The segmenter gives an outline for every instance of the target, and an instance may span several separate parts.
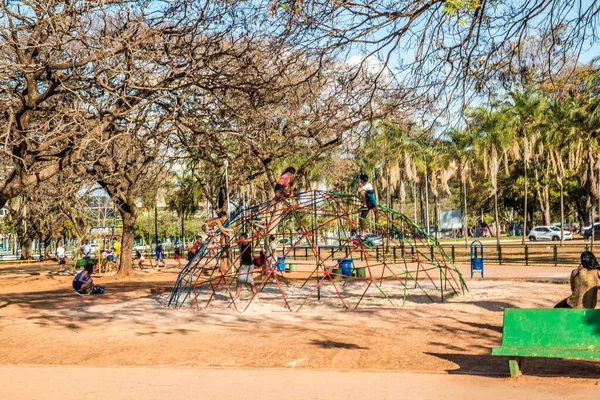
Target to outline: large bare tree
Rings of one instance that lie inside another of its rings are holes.
[[[345,57],[354,57],[358,54],[376,57],[396,73],[404,88],[412,88],[410,96],[403,99],[408,102],[421,102],[424,111],[458,102],[465,105],[477,94],[495,92],[498,75],[508,70],[518,70],[529,55],[523,52],[524,45],[538,37],[544,38],[548,50],[540,67],[549,74],[558,72],[564,67],[572,67],[572,58],[577,59],[581,53],[590,50],[600,34],[600,1],[572,2],[560,0],[501,1],[487,0],[364,0],[350,1],[308,0],[269,0],[273,24],[292,37],[301,40],[304,47],[330,55],[335,54]],[[369,57],[363,57],[363,64],[367,69]]]

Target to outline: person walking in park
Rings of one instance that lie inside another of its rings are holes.
[[[268,237],[268,242],[266,250],[267,261],[262,267],[262,271],[263,277],[266,276],[267,270],[268,265],[276,265],[278,260],[277,259],[277,246],[275,234]],[[275,276],[273,275],[272,279],[275,283]]]
[[[578,268],[573,270],[570,277],[570,284],[572,295],[558,303],[554,308],[575,308],[581,309],[583,308],[592,309],[596,307],[597,301],[598,286],[600,283],[600,266],[594,254],[588,251],[584,251],[581,255],[581,263]]]
[[[359,176],[360,182],[360,186],[358,192],[362,205],[359,211],[361,212],[359,222],[360,231],[360,235],[356,238],[360,240],[364,239],[365,231],[365,221],[368,215],[370,210],[376,208],[376,199],[374,189],[371,183],[368,182],[368,177],[365,173]]]
[[[66,259],[66,250],[62,241],[59,241],[58,246],[57,244],[56,254],[58,262],[59,268],[59,272],[63,272],[65,271]]]
[[[255,300],[258,300],[257,294],[257,290],[254,284],[253,271],[254,273],[254,264],[251,244],[248,240],[248,235],[244,233],[239,234],[240,248],[240,266],[238,273],[236,287],[236,293],[233,302],[238,301],[241,293],[242,285],[247,284],[256,298]]]
[[[178,244],[176,242],[174,245],[173,251],[174,249],[174,255],[175,259],[177,262],[179,267],[183,266],[182,265],[181,260],[181,250]]]
[[[88,239],[85,239],[81,247],[80,251],[82,258],[83,259],[87,259],[91,258],[91,247]]]
[[[155,260],[157,264],[155,269],[159,269],[160,264],[163,264],[164,267],[164,254],[163,247],[161,241],[157,241],[157,244],[155,248]]]

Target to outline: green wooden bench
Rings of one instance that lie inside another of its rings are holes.
[[[533,357],[575,359],[600,359],[600,310],[588,309],[504,309],[504,319],[502,347],[493,347],[492,354],[498,356],[509,356],[510,375],[514,377],[521,375],[524,357]]]

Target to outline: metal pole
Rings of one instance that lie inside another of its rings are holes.
[[[424,152],[425,168],[425,190],[426,210],[426,221],[427,233],[429,236],[430,232],[429,211],[428,194],[428,175],[427,164],[426,155]]]
[[[318,236],[316,232],[317,218],[317,208],[316,193],[316,189],[313,192],[313,209],[314,207],[313,216],[313,239],[315,242],[315,246],[317,250],[315,256],[316,262],[316,266],[317,284],[320,280],[319,275],[319,251]],[[317,296],[319,302],[321,298],[321,294],[320,285],[318,285],[317,290]]]
[[[224,161],[225,171],[226,188],[227,208],[227,212],[228,220],[230,217],[230,201],[229,192],[228,173],[228,160],[226,160]]]

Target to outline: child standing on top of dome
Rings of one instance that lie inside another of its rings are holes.
[[[360,239],[364,238],[365,224],[365,220],[368,215],[370,210],[377,207],[375,193],[372,184],[368,182],[368,177],[365,173],[359,176],[360,182],[360,186],[358,190],[359,195],[361,199],[362,205],[360,209],[361,212],[359,221],[360,231]]]

